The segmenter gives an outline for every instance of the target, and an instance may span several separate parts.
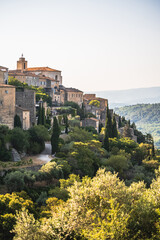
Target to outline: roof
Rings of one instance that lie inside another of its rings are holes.
[[[9,71],[9,76],[28,76],[37,77],[39,76],[33,73],[28,72],[30,73],[27,72],[15,72]]]
[[[15,88],[15,86],[11,85],[4,84],[0,84],[0,88]]]
[[[70,92],[79,92],[84,93],[82,91],[75,88],[65,88],[65,91]]]
[[[9,76],[29,76],[36,77],[40,79],[45,79],[57,82],[59,82],[59,80],[54,80],[56,79],[52,78],[42,75],[37,75],[31,72],[25,72],[27,71],[21,72],[17,71],[19,72],[17,72],[13,70],[12,70],[10,71],[9,72]]]
[[[8,70],[8,68],[1,66],[0,65],[0,70]]]
[[[61,72],[61,71],[47,67],[36,67],[32,68],[27,68],[26,71],[43,71],[56,72]]]

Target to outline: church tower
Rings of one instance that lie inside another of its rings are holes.
[[[23,56],[23,53],[22,55],[19,59],[19,61],[17,61],[17,70],[25,71],[27,68],[27,62]]]

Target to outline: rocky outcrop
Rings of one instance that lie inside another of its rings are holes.
[[[11,152],[12,154],[12,160],[15,162],[22,160],[21,159],[19,154],[16,149],[12,148]]]

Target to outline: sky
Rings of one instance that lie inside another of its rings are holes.
[[[12,69],[16,69],[16,62],[22,53],[28,62],[28,67],[43,67],[48,66],[62,71],[63,81],[63,85],[67,87],[74,87],[86,92],[88,91],[115,90],[156,86],[160,86],[160,0],[26,0],[0,0],[0,65]]]

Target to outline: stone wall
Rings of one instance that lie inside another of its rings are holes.
[[[81,125],[82,127],[86,127],[90,126],[94,127],[97,132],[99,132],[99,120],[95,118],[87,118],[81,121]]]
[[[0,66],[0,84],[8,84],[8,68]]]
[[[36,122],[36,108],[35,104],[36,106],[35,92],[32,90],[25,89],[21,88],[17,88],[16,91],[16,105],[30,111],[30,126],[33,126]]]
[[[0,124],[3,124],[8,126],[9,128],[13,129],[14,125],[15,107],[15,88],[14,86],[6,85],[0,85]]]

